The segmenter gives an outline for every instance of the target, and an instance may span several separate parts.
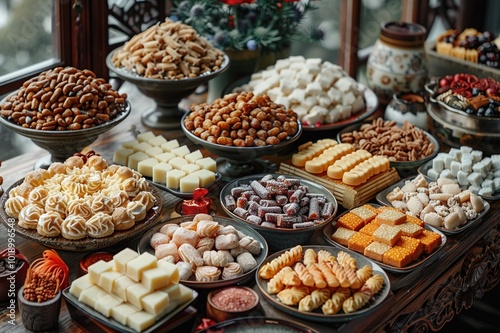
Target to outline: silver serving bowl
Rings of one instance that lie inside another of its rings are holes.
[[[54,162],[63,162],[75,153],[82,151],[86,147],[92,144],[102,134],[110,130],[124,120],[131,113],[131,107],[128,101],[123,106],[123,108],[116,117],[105,123],[86,129],[59,131],[48,131],[25,128],[15,123],[8,121],[5,117],[0,117],[0,123],[18,134],[28,138],[36,145],[43,149],[47,150],[50,154],[50,158],[43,158],[36,162],[34,168],[46,168]],[[7,97],[0,102],[2,105],[8,97]]]
[[[269,161],[260,160],[259,157],[267,155],[274,155],[278,153],[284,155],[288,147],[300,137],[303,128],[298,121],[298,129],[295,135],[286,139],[275,145],[245,147],[227,146],[209,142],[200,138],[195,135],[184,126],[184,121],[188,114],[187,112],[182,118],[181,123],[181,127],[188,139],[194,143],[202,146],[211,153],[220,157],[216,159],[217,163],[217,171],[221,174],[223,179],[229,180],[256,173],[271,172],[277,171],[277,166]]]
[[[121,79],[134,84],[144,95],[153,99],[157,104],[156,109],[145,112],[142,116],[142,120],[145,125],[152,128],[163,129],[167,129],[178,128],[180,119],[183,113],[178,106],[182,99],[188,96],[194,92],[198,86],[221,74],[227,70],[229,66],[229,58],[225,55],[221,68],[215,71],[201,75],[195,78],[185,78],[176,80],[156,79],[146,78],[126,69],[115,67],[112,61],[113,54],[121,49],[119,47],[108,54],[106,58],[106,64],[109,70],[116,74]]]

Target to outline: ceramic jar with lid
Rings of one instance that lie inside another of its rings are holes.
[[[388,120],[393,120],[401,124],[405,121],[407,121],[413,124],[417,127],[424,130],[428,129],[427,110],[424,97],[421,94],[409,92],[410,93],[403,92],[394,94],[391,100],[385,109],[384,118]]]
[[[388,22],[382,24],[380,34],[368,59],[367,68],[367,76],[368,86],[375,92],[379,99],[380,104],[387,105],[390,101],[394,93],[405,92],[415,92],[423,89],[427,78],[427,69],[425,61],[425,55],[424,44],[427,31],[423,26],[414,23],[400,22]]]

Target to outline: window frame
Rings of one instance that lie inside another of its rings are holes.
[[[59,58],[51,59],[32,66],[29,66],[13,73],[19,73],[19,75],[13,75],[4,81],[0,81],[0,96],[6,94],[19,88],[23,82],[51,68],[59,66],[66,66],[71,63],[72,45],[71,40],[73,27],[72,22],[72,12],[73,2],[71,1],[59,0],[54,0],[54,7],[55,11],[54,16],[54,21],[55,33],[53,33],[54,45],[57,54]]]

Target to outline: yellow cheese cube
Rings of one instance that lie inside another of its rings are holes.
[[[153,166],[153,182],[159,183],[166,184],[166,175],[167,171],[174,169],[171,165],[165,162],[161,162]]]
[[[180,179],[179,184],[180,192],[188,193],[192,193],[195,189],[199,187],[199,179],[197,176],[188,174]]]
[[[159,267],[150,269],[143,272],[141,282],[148,290],[153,291],[168,286],[170,283],[170,276],[168,275],[166,270]]]
[[[140,142],[146,142],[151,139],[155,138],[156,136],[153,132],[149,131],[147,132],[141,133],[137,135],[137,140]]]
[[[129,248],[126,248],[124,249],[113,256],[114,270],[125,274],[126,272],[126,265],[130,260],[134,259],[140,255],[135,251]]]
[[[186,144],[182,146],[178,147],[171,150],[171,152],[175,154],[175,155],[179,157],[183,157],[190,153],[190,151]]]
[[[160,266],[157,266],[165,271],[166,271],[168,277],[169,283],[168,285],[172,284],[176,284],[180,282],[180,277],[179,273],[178,266],[172,263],[164,261],[160,261],[158,265]]]
[[[79,302],[83,303],[89,306],[94,309],[95,309],[95,305],[96,301],[105,296],[110,294],[107,293],[102,289],[96,285],[94,285],[86,289],[81,292],[79,298],[78,297]]]
[[[138,163],[143,160],[150,158],[147,154],[141,151],[138,151],[133,154],[129,155],[128,159],[128,163],[127,166],[132,169],[136,171],[138,167]]]
[[[178,304],[182,303],[179,301],[181,298],[181,291],[179,286],[182,284],[173,284],[169,286],[160,290],[161,291],[167,293],[169,296],[170,303],[174,302]]]
[[[166,152],[171,152],[171,150],[179,147],[179,144],[177,140],[175,139],[168,141],[165,143],[161,144],[161,148]]]
[[[113,284],[112,294],[119,298],[125,302],[127,301],[127,288],[137,283],[128,277],[129,276],[124,275],[115,280]]]
[[[157,260],[155,256],[145,251],[144,253],[126,263],[126,273],[128,277],[137,282],[141,281],[142,275],[143,272],[149,269],[156,268],[157,266]]]
[[[141,302],[142,297],[152,292],[142,284],[141,283],[137,283],[127,288],[127,302],[138,308],[142,310],[143,308]]]
[[[139,143],[138,141],[134,139],[134,140],[127,141],[121,144],[122,148],[131,149],[133,149],[134,146]]]
[[[153,146],[153,147],[147,149],[145,152],[147,154],[151,157],[155,157],[155,156],[163,153],[163,152],[162,148],[157,146]]]
[[[168,307],[170,303],[168,294],[160,291],[156,291],[142,297],[141,303],[144,310],[152,315],[157,316],[163,312]]]
[[[139,143],[133,146],[134,151],[139,152],[139,151],[144,152],[148,149],[152,147],[149,143],[145,142],[139,142]]]
[[[187,172],[185,173],[190,174],[196,171],[200,170],[200,166],[197,165],[192,163],[190,163],[183,165],[181,168],[181,170]]]
[[[128,303],[122,303],[111,309],[111,317],[115,320],[123,325],[127,325],[127,318],[128,318],[135,313],[139,312],[141,310]]]
[[[134,153],[134,150],[132,149],[122,148],[123,149],[118,149],[114,151],[113,159],[113,163],[126,166],[127,164],[128,166],[128,157]]]
[[[161,135],[159,135],[155,137],[148,140],[147,142],[153,146],[157,146],[161,148],[161,144],[165,143],[168,141]]]
[[[91,282],[97,285],[98,284],[101,273],[112,270],[114,266],[114,262],[113,260],[109,261],[99,260],[98,262],[94,263],[88,267],[88,271],[89,277]]]
[[[153,166],[159,163],[155,158],[151,157],[150,158],[143,160],[142,160],[138,163],[137,170],[141,174],[146,177],[152,177],[153,173]]]
[[[91,287],[95,285],[90,279],[89,274],[86,274],[76,279],[72,282],[70,287],[69,292],[77,298],[79,298],[82,291]]]
[[[167,163],[168,162],[173,158],[176,157],[173,153],[169,152],[165,152],[156,156],[155,157],[158,161]]]
[[[189,301],[193,298],[193,290],[181,284],[179,284],[180,294],[178,301],[178,304],[182,304]]]
[[[176,156],[168,161],[169,164],[175,169],[182,170],[182,168],[183,166],[188,164],[188,163],[184,158]]]
[[[167,171],[166,176],[167,183],[166,184],[168,188],[173,189],[179,189],[180,179],[185,176],[185,172],[180,170],[174,169],[173,170]]]
[[[200,150],[196,150],[190,153],[183,157],[190,163],[194,163],[195,161],[200,159],[204,157],[203,156]]]
[[[123,303],[124,302],[120,299],[112,295],[107,295],[98,299],[95,303],[95,310],[107,317],[110,317],[112,308],[113,308]]]
[[[138,332],[140,332],[146,329],[151,326],[155,323],[155,317],[151,314],[148,313],[144,311],[141,311],[134,313],[127,318],[127,326],[128,326]]]
[[[100,287],[104,290],[109,293],[112,293],[113,287],[115,280],[122,276],[124,276],[121,272],[113,271],[107,271],[100,274],[98,285]]]
[[[216,161],[210,157],[206,157],[195,161],[195,164],[199,165],[202,169],[206,169],[215,172],[217,171]]]
[[[192,175],[194,175],[198,177],[200,182],[200,187],[205,187],[214,182],[216,177],[215,178],[216,174],[212,171],[206,169],[202,169],[192,173]]]

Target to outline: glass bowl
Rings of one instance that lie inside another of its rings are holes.
[[[36,145],[43,149],[47,150],[50,154],[50,156],[42,158],[35,163],[34,169],[41,168],[46,168],[54,162],[63,162],[69,157],[95,142],[100,135],[110,130],[124,120],[131,113],[131,107],[128,101],[123,106],[121,111],[116,117],[109,121],[93,127],[85,129],[60,131],[48,131],[25,128],[19,125],[9,121],[3,117],[0,117],[0,123],[20,135],[29,138]],[[7,97],[0,102],[1,105],[9,98]]]
[[[192,94],[199,85],[206,83],[211,79],[221,74],[227,70],[229,66],[229,59],[226,54],[220,69],[194,78],[187,78],[176,80],[157,79],[145,78],[126,69],[118,68],[113,65],[112,59],[115,52],[119,51],[120,47],[109,53],[106,59],[106,64],[109,70],[116,74],[121,79],[134,84],[145,95],[153,99],[157,105],[155,109],[145,112],[142,116],[142,121],[146,126],[158,129],[169,129],[178,128],[180,119],[183,112],[180,110],[178,105],[182,99]]]
[[[189,140],[196,144],[200,145],[213,154],[220,157],[216,158],[217,166],[217,170],[221,175],[224,180],[230,180],[257,173],[273,172],[277,171],[277,165],[271,162],[259,159],[259,157],[278,154],[283,155],[287,148],[301,136],[302,132],[302,125],[298,121],[298,129],[294,136],[290,137],[276,145],[257,146],[247,147],[227,146],[209,142],[200,138],[195,135],[184,126],[184,121],[188,114],[187,112],[182,118],[181,123],[181,128]]]

